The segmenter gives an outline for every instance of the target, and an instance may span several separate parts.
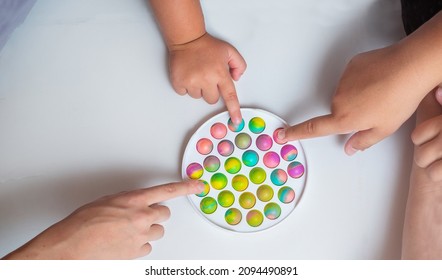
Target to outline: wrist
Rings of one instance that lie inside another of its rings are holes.
[[[414,78],[414,82],[418,84],[420,90],[415,94],[419,94],[421,101],[426,95],[426,94],[437,86],[442,83],[442,52],[440,51],[442,48],[442,11],[413,33],[396,44],[394,45],[401,57],[406,63],[407,67],[411,70],[410,74]]]
[[[196,42],[198,42],[209,35],[205,30],[204,33],[203,33],[196,37],[186,42],[180,43],[168,44],[167,47],[169,52],[179,50],[188,46]]]

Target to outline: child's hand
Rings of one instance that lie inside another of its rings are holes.
[[[213,37],[207,33],[201,37],[188,43],[169,47],[169,63],[171,83],[175,91],[181,95],[188,94],[194,98],[202,98],[210,104],[216,103],[220,96],[223,98],[230,115],[234,123],[240,123],[242,119],[240,111],[240,107],[233,80],[237,81],[245,71],[246,67],[246,63],[243,58],[235,48],[229,44]]]
[[[415,152],[415,163],[421,168],[425,168],[430,179],[434,182],[442,181],[442,115],[439,115],[424,122],[417,126],[411,135],[413,143],[416,145]],[[438,88],[436,92],[436,98],[442,106],[442,89]]]
[[[11,259],[132,259],[149,254],[152,248],[149,242],[156,240],[162,237],[164,233],[164,227],[158,224],[169,218],[171,212],[168,208],[157,203],[183,195],[198,193],[204,189],[204,185],[196,181],[191,181],[180,183],[174,183],[107,196],[79,208],[66,218],[58,223],[52,226],[22,247],[4,258]]]
[[[434,86],[429,86],[423,79],[424,73],[416,73],[416,65],[410,67],[407,56],[394,45],[389,47],[360,54],[354,57],[347,66],[342,76],[334,97],[332,101],[331,114],[314,118],[300,124],[290,127],[280,134],[280,138],[291,140],[309,138],[334,134],[341,134],[354,133],[345,145],[346,154],[353,155],[356,151],[368,148],[394,132],[413,114],[424,95],[430,91]]]

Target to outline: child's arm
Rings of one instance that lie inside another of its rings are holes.
[[[160,202],[180,196],[198,193],[204,189],[204,185],[195,181],[179,183],[174,183],[107,196],[79,208],[66,218],[55,224],[21,247],[2,259],[124,259],[132,259],[149,254],[152,248],[149,242],[156,240],[162,237],[164,233],[163,227],[158,224],[169,218],[170,212],[166,206],[159,205]]]
[[[417,111],[417,127],[412,135],[412,139],[415,144],[414,155],[407,206],[405,217],[402,245],[402,258],[407,259],[442,259],[442,134],[442,108],[436,100],[433,94],[429,94],[421,103]],[[442,89],[440,92],[439,101],[442,105]]]
[[[169,52],[169,74],[173,88],[180,95],[188,94],[194,98],[203,98],[210,104],[216,103],[221,95],[234,123],[241,123],[240,107],[235,87],[232,80],[239,80],[246,68],[246,63],[237,50],[229,44],[213,37],[206,32],[204,20],[199,0],[150,0],[151,5],[157,19]]]
[[[357,151],[366,149],[396,131],[414,112],[424,96],[442,82],[442,11],[412,34],[396,44],[385,48],[357,55],[349,62],[337,88],[332,104],[331,114],[315,118],[294,126],[281,133],[280,137],[290,140],[308,138],[333,134],[355,133],[347,142],[345,146],[346,153],[351,155]]]

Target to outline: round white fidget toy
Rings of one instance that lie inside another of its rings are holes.
[[[307,167],[304,152],[299,141],[287,142],[281,142],[276,136],[279,130],[287,126],[282,119],[266,111],[257,109],[241,109],[243,119],[240,125],[234,125],[229,117],[228,112],[221,113],[206,121],[194,134],[188,142],[183,158],[182,169],[182,175],[184,179],[198,179],[205,183],[205,189],[202,193],[195,195],[189,195],[189,199],[198,212],[211,222],[223,228],[238,232],[255,232],[271,227],[280,222],[292,212],[301,198],[306,183]]]

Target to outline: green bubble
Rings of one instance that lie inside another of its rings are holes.
[[[252,142],[252,140],[250,136],[246,133],[239,133],[235,138],[235,145],[240,149],[244,149],[242,150],[249,148]]]
[[[227,183],[227,178],[224,174],[220,173],[215,173],[211,178],[210,182],[211,186],[215,189],[220,190],[226,187]]]
[[[235,199],[235,197],[232,192],[225,190],[221,192],[220,192],[218,196],[218,203],[223,207],[229,207],[234,203]]]
[[[239,204],[245,209],[249,209],[255,206],[256,202],[256,198],[255,197],[252,193],[248,192],[244,192],[246,193],[242,193],[239,198]]]
[[[253,167],[254,166],[258,163],[259,159],[259,158],[258,154],[254,151],[250,150],[246,151],[245,151],[242,156],[242,160],[244,164],[245,165],[249,167]]]
[[[257,167],[256,167],[252,169],[249,174],[250,180],[255,184],[260,184],[264,182],[266,178],[266,173],[263,168]]]
[[[231,174],[235,174],[239,172],[241,168],[241,161],[238,159],[234,157],[233,157],[226,159],[224,166],[227,172]]]
[[[258,199],[264,202],[270,201],[273,198],[274,194],[273,188],[268,185],[261,185],[257,190],[257,195]]]
[[[217,203],[215,199],[211,197],[206,197],[202,199],[200,203],[200,208],[203,213],[207,214],[211,214],[215,212],[217,208]]]
[[[232,178],[232,186],[235,190],[240,192],[243,191],[248,188],[249,182],[246,176],[245,176],[241,174],[239,175],[237,175]]]

